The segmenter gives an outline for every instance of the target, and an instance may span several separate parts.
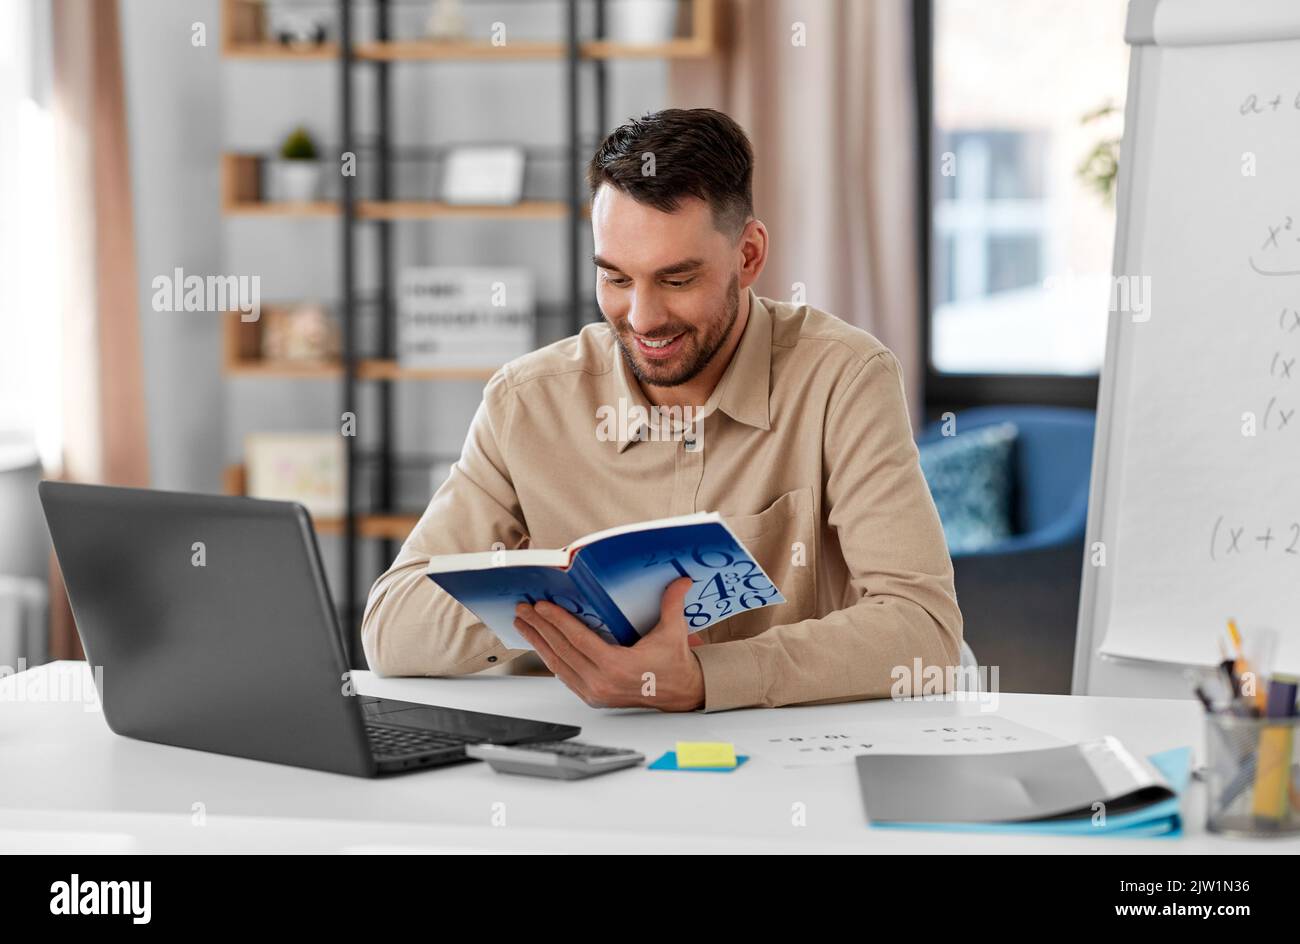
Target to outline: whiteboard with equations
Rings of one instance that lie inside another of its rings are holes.
[[[1120,171],[1112,305],[1101,387],[1073,689],[1075,693],[1189,698],[1188,665],[1215,665],[1228,618],[1235,618],[1245,636],[1264,626],[1280,634],[1275,669],[1300,673],[1300,0],[1131,0],[1126,31],[1131,55]]]

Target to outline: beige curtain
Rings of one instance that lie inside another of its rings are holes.
[[[124,86],[116,0],[52,0],[53,90],[58,205],[57,216],[63,331],[64,480],[147,487],[149,475]],[[82,658],[58,567],[51,566],[51,657]]]
[[[772,245],[768,266],[754,290],[769,297],[789,300],[796,282],[805,286],[805,301],[873,333],[896,353],[904,369],[913,423],[920,421],[922,370],[917,284],[917,236],[915,126],[911,0],[721,0],[721,56],[701,61],[678,60],[670,65],[669,102],[674,107],[714,107],[732,116],[749,133],[755,149],[754,210],[769,228]]]

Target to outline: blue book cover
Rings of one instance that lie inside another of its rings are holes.
[[[466,607],[511,648],[532,648],[513,627],[515,606],[545,600],[565,608],[610,644],[631,646],[658,623],[663,592],[676,579],[685,576],[693,581],[685,600],[683,613],[692,634],[739,613],[786,601],[759,564],[716,512],[704,512],[613,528],[586,536],[559,550],[530,549],[436,556],[425,570],[430,579]]]

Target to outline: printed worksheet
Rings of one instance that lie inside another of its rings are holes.
[[[855,756],[863,754],[952,754],[1020,751],[1063,746],[1067,741],[995,715],[981,717],[928,719],[851,724],[822,730],[809,727],[771,729],[753,742],[752,752],[757,758],[787,767],[815,766],[850,763]]]

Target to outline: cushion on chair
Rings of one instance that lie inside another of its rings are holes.
[[[1013,423],[1003,423],[977,428],[960,434],[923,443],[919,446],[920,464],[936,505],[950,551],[954,553],[971,552],[998,544],[1012,535],[1013,450],[1018,431]]]

